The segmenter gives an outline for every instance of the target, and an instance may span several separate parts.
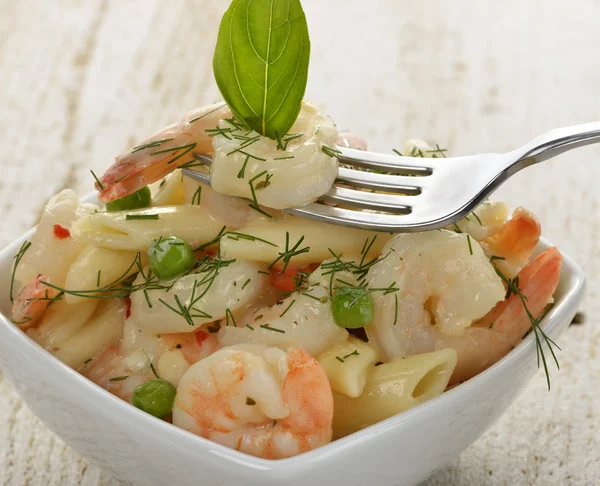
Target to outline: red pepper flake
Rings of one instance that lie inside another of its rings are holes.
[[[71,235],[69,229],[59,224],[55,224],[53,227],[54,236],[61,240],[64,239],[69,238]]]
[[[126,319],[130,317],[131,315],[131,299],[129,298],[125,298],[126,309],[126,313],[125,315]]]
[[[200,346],[201,346],[204,341],[209,337],[209,334],[202,331],[199,331],[195,333],[196,335],[196,341],[199,347]]]

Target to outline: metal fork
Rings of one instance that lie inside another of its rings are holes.
[[[342,208],[314,202],[303,207],[283,210],[289,213],[334,224],[362,229],[391,232],[416,232],[442,228],[459,220],[470,213],[486,198],[511,176],[525,167],[547,160],[571,149],[600,141],[600,121],[552,130],[536,138],[520,148],[505,154],[487,154],[450,158],[421,158],[382,154],[338,147],[340,166],[334,187],[326,194],[320,197],[319,201],[337,203]],[[184,168],[183,174],[210,185],[210,175]],[[206,155],[194,154],[197,160],[209,165],[212,159]],[[362,170],[347,168],[342,165],[351,166]],[[346,186],[364,189],[356,190]]]

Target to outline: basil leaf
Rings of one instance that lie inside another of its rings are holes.
[[[299,0],[234,0],[224,15],[220,27],[213,62],[214,75],[218,86],[225,100],[236,117],[254,130],[271,138],[287,133],[297,118],[306,86],[310,51],[310,43],[306,19]]]

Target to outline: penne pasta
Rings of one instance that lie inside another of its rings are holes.
[[[223,222],[212,216],[200,207],[194,206],[166,206],[125,212],[105,213],[93,214],[82,218],[73,225],[73,236],[79,241],[86,244],[109,249],[146,251],[154,239],[161,236],[176,235],[193,245],[201,244],[211,241],[221,230],[225,226]]]
[[[86,361],[99,355],[105,348],[116,343],[122,337],[127,305],[123,299],[106,299],[100,305],[88,323],[77,332],[52,349],[53,355],[72,368],[77,369],[84,365]]]
[[[184,177],[181,170],[177,170],[168,175],[162,180],[152,184],[149,186],[152,194],[152,206],[164,206],[181,205],[186,204],[184,192]]]
[[[333,422],[334,438],[342,437],[362,429],[440,395],[444,392],[457,362],[457,352],[449,348],[428,353],[402,358],[371,368],[363,392],[359,397],[353,398],[341,393],[334,392],[334,417]]]
[[[88,204],[80,205],[78,198],[72,190],[64,190],[50,199],[45,208],[35,233],[31,240],[31,246],[24,255],[16,272],[15,278],[18,283],[27,284],[40,274],[46,276],[48,281],[60,287],[64,284],[67,272],[70,266],[84,246],[81,242],[70,236],[72,225],[81,217],[92,212],[96,206]]]
[[[324,369],[330,383],[332,390],[351,397],[357,397],[361,395],[366,384],[368,374],[378,360],[378,356],[376,350],[367,343],[351,335],[347,342],[339,344],[327,350],[318,357],[318,361]]]
[[[337,255],[360,255],[364,248],[369,259],[378,257],[383,247],[391,237],[389,234],[352,229],[292,216],[285,216],[281,218],[257,221],[237,231],[244,237],[238,237],[234,234],[223,235],[220,243],[222,253],[228,257],[267,262],[273,262],[282,253],[286,251],[286,234],[288,238],[288,250],[302,240],[296,250],[309,249],[292,257],[292,262],[297,263],[306,263],[321,262],[332,257],[332,251]],[[374,237],[373,244],[369,244]]]
[[[87,322],[92,314],[93,314],[101,299],[86,299],[75,304],[71,305],[65,300],[63,295],[63,299],[55,302],[48,307],[39,326],[28,330],[28,335],[45,348],[52,352],[61,343],[80,330]]]
[[[136,291],[131,294],[131,317],[140,331],[147,333],[185,333],[195,331],[203,324],[223,319],[227,314],[245,308],[259,297],[266,285],[267,277],[259,272],[265,267],[255,262],[234,261],[220,267],[217,274],[214,268],[202,267],[195,273],[179,278],[171,287],[167,285],[162,288],[151,288],[144,291]],[[144,283],[144,276],[140,274],[134,283],[134,287]]]
[[[137,252],[125,250],[113,250],[91,246],[87,246],[79,255],[69,269],[66,277],[65,288],[71,290],[83,291],[101,288],[113,283],[118,283],[119,279],[123,280],[139,271],[138,266],[134,264],[137,257]],[[64,298],[69,305],[88,300],[88,298],[67,293]],[[147,264],[147,252],[139,252],[142,265]]]

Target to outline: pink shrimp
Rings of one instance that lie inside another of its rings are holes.
[[[240,345],[223,348],[191,367],[180,381],[173,411],[173,424],[227,446],[258,457],[276,459],[293,456],[328,443],[332,439],[333,398],[330,386],[324,371],[318,362],[301,348],[290,348],[287,353],[277,348],[270,348],[260,345]]]
[[[219,343],[216,334],[212,334],[199,330],[192,333],[175,333],[162,335],[160,339],[162,345],[170,351],[176,350],[180,350],[188,364],[192,365],[213,353],[219,348]]]
[[[367,149],[367,144],[365,140],[357,135],[349,131],[343,131],[339,133],[337,143],[338,146],[343,147],[366,151]]]
[[[12,321],[22,329],[25,330],[35,326],[53,300],[58,294],[57,290],[44,284],[43,282],[50,282],[48,277],[40,274],[31,282],[24,287],[19,293],[15,299],[12,308]]]
[[[436,341],[436,349],[453,348],[458,352],[458,363],[450,380],[451,385],[464,381],[476,375],[490,366],[507,354],[523,337],[530,328],[532,324],[520,296],[515,293],[507,299],[497,304],[488,314],[468,328],[463,336],[450,336],[434,329]],[[558,249],[552,246],[529,263],[519,274],[519,288],[525,299],[527,308],[534,318],[538,319],[547,305],[553,301],[552,297],[559,280],[562,257]]]
[[[144,343],[140,342],[138,346],[131,346],[127,347],[122,344],[109,347],[85,367],[82,371],[84,375],[97,384],[119,397],[127,401],[131,401],[131,395],[137,386],[156,377],[154,373],[158,370],[161,376],[176,385],[181,375],[193,364],[213,353],[219,346],[216,334],[210,334],[200,330],[192,333],[165,334],[154,338],[147,336]],[[176,373],[169,364],[174,361],[172,356],[163,363],[162,359],[174,353],[182,357]],[[154,364],[154,371],[150,365],[150,357]],[[165,375],[160,371],[165,370]]]
[[[507,276],[512,277],[518,273],[521,268],[525,265],[538,244],[541,233],[541,227],[537,219],[534,214],[522,207],[518,207],[514,212],[512,218],[498,228],[496,232],[479,242],[488,256],[494,255],[506,259],[496,261],[497,265]]]
[[[192,160],[192,152],[207,154],[212,153],[212,138],[206,130],[217,126],[218,120],[233,116],[225,103],[218,103],[199,108],[188,113],[179,121],[161,130],[131,150],[117,157],[115,162],[100,179],[101,184],[96,184],[96,189],[100,191],[98,197],[104,203],[124,197],[161,178],[173,171],[179,166]]]

